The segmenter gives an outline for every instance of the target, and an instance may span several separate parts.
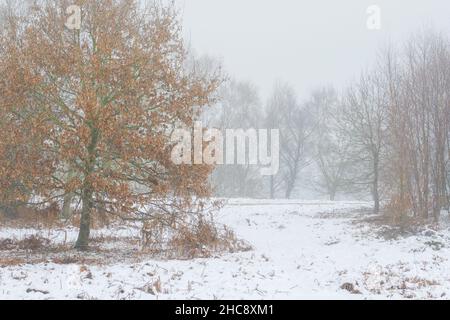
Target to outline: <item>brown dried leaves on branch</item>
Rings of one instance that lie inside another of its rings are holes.
[[[151,4],[145,11],[133,0],[87,0],[74,2],[82,8],[81,30],[70,30],[64,27],[67,17],[64,10],[73,2],[63,1],[39,1],[20,16],[11,9],[0,34],[1,48],[0,110],[1,131],[0,146],[0,202],[9,204],[30,202],[44,204],[63,201],[64,195],[72,192],[81,203],[80,235],[77,242],[79,249],[88,246],[91,212],[96,208],[117,215],[128,217],[135,214],[138,208],[161,199],[174,196],[183,199],[208,196],[209,192],[207,178],[212,168],[208,166],[177,166],[170,160],[171,150],[170,132],[177,126],[190,126],[202,108],[213,103],[216,89],[222,80],[219,70],[197,72],[197,68],[187,67],[187,53],[183,46],[177,14],[173,7]],[[183,201],[185,212],[189,212],[192,201]]]

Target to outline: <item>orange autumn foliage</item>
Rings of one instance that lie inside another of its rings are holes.
[[[32,196],[42,203],[61,201],[67,193],[74,193],[82,202],[80,230],[77,247],[82,249],[88,246],[91,212],[96,208],[122,216],[136,214],[144,206],[168,197],[176,198],[189,207],[192,197],[202,197],[210,194],[207,179],[212,168],[208,166],[176,166],[171,160],[171,131],[178,125],[190,126],[203,107],[213,103],[215,92],[221,81],[219,72],[197,72],[195,68],[187,67],[187,53],[183,45],[179,21],[173,5],[166,6],[151,4],[144,9],[134,0],[99,0],[55,1],[36,1],[27,9],[26,14],[9,16],[1,33],[1,52],[0,73],[6,76],[0,80],[0,114],[1,118],[0,157],[0,201],[29,201]],[[74,3],[82,9],[82,21],[80,30],[69,30],[65,25],[67,18],[65,9]]]

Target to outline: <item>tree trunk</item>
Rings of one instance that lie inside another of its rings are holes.
[[[83,191],[82,200],[82,209],[80,223],[80,228],[78,238],[75,245],[75,248],[81,250],[87,250],[89,243],[90,230],[91,218],[91,212],[93,205],[93,198],[92,200],[93,193],[91,189],[92,188],[88,188]]]
[[[291,196],[293,189],[292,182],[288,182],[288,184],[285,195],[286,199],[290,199],[291,197]]]
[[[335,197],[336,193],[333,189],[332,191],[330,191],[329,197],[330,201],[335,201]]]
[[[374,202],[374,214],[379,214],[380,210],[380,201],[378,189],[378,184],[375,184],[374,182],[373,200]]]
[[[374,160],[374,172],[373,187],[372,185],[373,190],[374,212],[374,214],[379,214],[380,209],[380,205],[379,186],[379,172],[378,157],[379,156],[375,155]]]
[[[286,192],[285,197],[286,199],[290,199],[291,197],[292,190],[290,189],[289,188]]]
[[[96,160],[96,148],[99,136],[99,131],[94,126],[91,130],[91,142],[88,147],[89,159],[87,166],[86,175],[82,191],[82,209],[80,223],[80,228],[78,238],[75,247],[80,250],[85,250],[88,248],[90,231],[91,217],[91,212],[94,204],[93,201],[93,195],[94,193],[92,183],[90,180],[90,176],[94,171]]]
[[[64,202],[63,207],[61,213],[61,218],[66,220],[70,219],[70,218],[72,214],[71,206],[74,195],[73,193],[67,193],[64,198]]]
[[[273,199],[274,199],[275,195],[274,178],[273,174],[270,178],[270,198]]]

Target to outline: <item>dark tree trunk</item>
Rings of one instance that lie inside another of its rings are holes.
[[[91,218],[91,213],[93,206],[93,201],[92,196],[93,194],[90,188],[89,188],[83,192],[82,199],[82,209],[80,223],[80,228],[77,241],[76,240],[75,248],[81,250],[87,250],[89,243],[90,230]]]
[[[64,202],[63,207],[61,211],[61,218],[67,220],[72,216],[72,211],[71,206],[74,195],[73,193],[68,193],[64,198]]]
[[[99,131],[95,127],[91,127],[91,141],[88,147],[89,160],[86,167],[86,175],[83,188],[81,197],[82,205],[82,209],[80,223],[80,228],[78,238],[75,247],[79,250],[85,250],[88,248],[89,242],[91,219],[91,213],[94,203],[93,194],[94,194],[92,182],[90,181],[91,175],[94,171],[96,163],[97,156],[96,151],[97,144],[99,137]]]

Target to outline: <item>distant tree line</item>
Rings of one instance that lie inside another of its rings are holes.
[[[300,102],[293,89],[288,83],[277,82],[267,102],[263,104],[255,86],[248,82],[230,81],[222,88],[220,107],[212,121],[215,126],[225,128],[234,127],[247,128],[251,127],[280,129],[280,172],[270,178],[259,176],[256,166],[219,166],[213,174],[212,181],[218,196],[280,198],[303,197],[298,188],[304,186],[326,195],[331,201],[340,195],[371,196],[374,203],[374,212],[378,213],[382,207],[397,217],[438,218],[442,210],[448,210],[449,205],[450,113],[450,44],[447,36],[433,31],[422,31],[413,36],[399,48],[391,47],[381,52],[372,68],[361,73],[359,79],[340,92],[330,87],[315,90],[305,102]]]

